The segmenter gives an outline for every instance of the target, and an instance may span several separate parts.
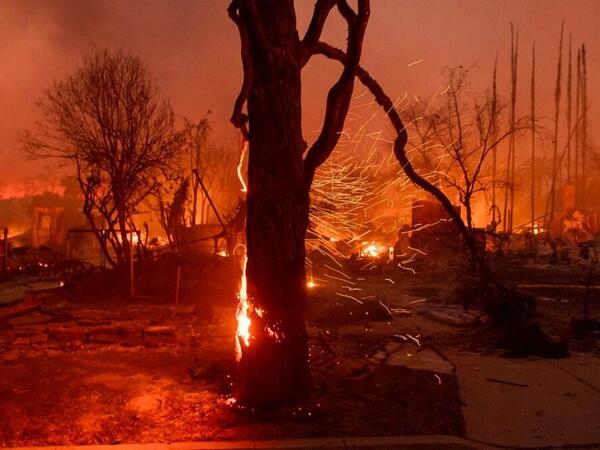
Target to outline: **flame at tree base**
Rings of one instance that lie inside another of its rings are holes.
[[[261,292],[254,293],[252,279],[247,280],[247,258],[243,257],[242,272],[238,294],[238,303],[236,313],[235,348],[237,365],[232,385],[232,399],[229,403],[237,408],[274,407],[304,401],[309,396],[311,381],[308,360],[307,336],[304,330],[304,318],[299,316],[298,322],[286,322],[277,313],[277,309],[264,308],[263,304],[256,301]],[[276,277],[273,282],[277,284],[283,293],[288,294],[289,284]],[[275,299],[259,298],[267,304]]]
[[[246,265],[247,267],[247,256],[244,255],[240,288],[238,294],[238,304],[236,314],[237,325],[236,338],[236,360],[239,362],[242,356],[242,345],[248,347],[250,344],[250,329],[251,325],[250,312],[251,306],[248,299],[247,288]]]
[[[244,347],[249,347],[251,342],[258,337],[252,334],[252,330],[260,330],[261,336],[267,337],[277,343],[281,342],[285,336],[283,332],[279,330],[280,326],[276,323],[272,324],[253,324],[253,321],[259,320],[265,323],[265,311],[259,307],[254,306],[250,300],[248,293],[247,284],[246,268],[247,264],[247,256],[244,256],[242,268],[242,274],[239,292],[238,293],[238,304],[236,314],[237,325],[236,336],[236,359],[238,363],[241,360]]]

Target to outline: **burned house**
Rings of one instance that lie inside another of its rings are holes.
[[[32,248],[36,249],[43,246],[48,247],[59,247],[65,244],[65,208],[61,206],[52,207],[34,206],[32,213],[32,239],[31,244]]]
[[[434,200],[414,200],[412,206],[412,216],[409,237],[410,246],[429,253],[431,251],[442,251],[449,248],[455,248],[460,241],[460,237],[456,228],[447,212],[442,204]],[[454,206],[458,213],[460,213],[460,207]]]

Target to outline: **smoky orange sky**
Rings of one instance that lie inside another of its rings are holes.
[[[226,16],[226,0],[3,0],[0,5],[0,190],[40,172],[48,163],[33,163],[24,159],[19,145],[19,133],[32,127],[37,116],[35,101],[52,82],[72,72],[80,63],[83,55],[100,48],[123,49],[141,56],[152,76],[179,116],[197,119],[210,109],[217,137],[224,142],[233,142],[235,135],[227,120],[241,80],[238,32]],[[538,68],[538,111],[542,116],[551,117],[560,22],[564,18],[567,35],[572,33],[574,47],[584,41],[588,48],[588,95],[591,106],[592,133],[597,135],[598,108],[595,101],[600,93],[598,47],[600,43],[600,0],[372,0],[372,13],[367,33],[362,63],[393,96],[430,94],[441,85],[440,73],[444,66],[473,66],[472,84],[482,89],[488,85],[496,51],[499,59],[499,88],[506,96],[509,88],[509,22],[520,28],[520,47],[521,113],[527,113],[531,45],[536,41]],[[303,83],[305,136],[310,141],[319,125],[326,91],[338,73],[338,66],[315,57],[305,71]],[[323,38],[341,47],[344,42],[345,26],[333,10]],[[301,33],[307,24],[314,2],[310,0],[296,0],[298,23]]]

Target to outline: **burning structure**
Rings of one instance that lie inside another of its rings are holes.
[[[49,246],[58,247],[64,245],[65,241],[64,212],[64,207],[38,207],[33,207],[32,247],[35,249],[41,246]]]

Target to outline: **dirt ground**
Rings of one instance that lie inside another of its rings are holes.
[[[222,290],[222,284],[234,284],[236,274],[220,270],[205,274],[213,280],[211,285],[198,285],[199,295],[194,299],[192,288],[180,304],[143,297],[134,301],[117,298],[88,300],[64,293],[46,301],[42,308],[0,323],[0,446],[187,441],[213,439],[258,439],[326,436],[446,434],[464,436],[465,430],[455,369],[435,353],[441,348],[499,354],[495,344],[498,335],[482,325],[455,327],[425,318],[417,310],[425,303],[457,303],[454,279],[434,274],[411,274],[391,272],[355,279],[354,289],[360,289],[363,297],[374,297],[360,304],[345,296],[342,282],[322,281],[310,292],[308,316],[314,395],[309,405],[276,413],[241,410],[233,406],[229,395],[233,369],[234,301]],[[600,353],[597,337],[576,336],[568,326],[570,317],[579,313],[582,302],[581,288],[526,287],[538,300],[540,322],[549,333],[579,351]],[[561,273],[548,278],[547,268],[529,267],[518,270],[509,265],[502,273],[513,284],[539,284],[540,279],[576,284],[578,273]],[[599,302],[593,294],[591,303],[596,314]],[[380,305],[394,312],[390,318]]]
[[[201,338],[190,341],[182,322],[175,326],[176,335],[144,345],[131,345],[124,339],[120,342],[56,342],[16,347],[2,354],[0,388],[0,444],[5,446],[174,441],[215,439],[289,438],[293,437],[412,434],[464,434],[457,383],[454,375],[441,373],[436,377],[429,371],[375,364],[370,359],[390,337],[382,333],[387,324],[374,324],[376,331],[365,331],[365,324],[355,324],[338,331],[311,328],[311,356],[315,388],[314,399],[303,409],[293,409],[275,414],[239,410],[229,404],[229,385],[233,369],[231,337],[233,308],[221,308],[212,318]],[[69,329],[69,322],[62,321],[61,328]],[[117,308],[114,304],[110,313],[114,318]],[[176,319],[171,318],[164,323],[176,324]],[[188,315],[183,322],[194,323]],[[121,322],[121,331],[127,327]]]

